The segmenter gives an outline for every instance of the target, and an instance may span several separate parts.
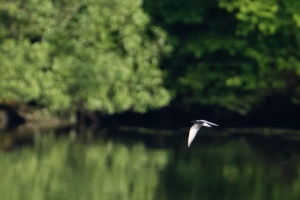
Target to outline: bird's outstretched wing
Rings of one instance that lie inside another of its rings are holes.
[[[195,124],[190,128],[188,140],[188,147],[190,146],[198,131],[201,127],[201,125]]]
[[[218,125],[208,121],[204,120],[199,120],[202,122],[209,124],[209,125],[218,126]]]

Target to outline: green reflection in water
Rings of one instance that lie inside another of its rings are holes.
[[[194,200],[198,199],[205,200],[294,200],[300,199],[299,159],[299,151],[281,143],[264,142],[258,143],[255,141],[250,143],[245,140],[237,140],[219,144],[203,144],[195,145],[191,148],[179,154],[174,155],[165,170],[163,184],[166,198],[170,200]]]
[[[86,145],[71,143],[65,140],[52,141],[47,137],[33,147],[26,147],[10,152],[0,152],[0,191],[1,199],[14,200],[38,200],[49,199],[58,200],[62,199],[75,200],[100,200],[121,200],[150,200],[155,199],[156,192],[159,179],[159,174],[166,164],[168,157],[166,151],[146,149],[143,144],[128,145],[117,143],[106,143],[101,141]]]
[[[44,137],[32,147],[25,147],[9,152],[0,152],[0,199],[15,200],[42,200],[47,199],[60,200],[64,199],[81,200],[198,200],[300,200],[299,155],[299,144],[294,145],[258,139],[253,141],[240,139],[236,140],[195,144],[190,148],[185,147],[178,151],[146,148],[142,143],[123,144],[119,142],[112,142],[96,141],[92,143],[82,144],[71,142],[65,139],[56,139],[49,137]]]

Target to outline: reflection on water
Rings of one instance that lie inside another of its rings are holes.
[[[167,156],[166,151],[156,150],[147,150],[143,145],[138,143],[130,146],[118,143],[110,143],[98,142],[93,144],[83,145],[68,142],[64,140],[54,141],[48,141],[52,138],[46,138],[31,148],[24,148],[7,153],[2,152],[0,155],[0,191],[1,199],[10,200],[39,200],[48,199],[59,200],[63,199],[70,200],[101,200],[115,200],[119,199],[130,200],[138,200],[142,199],[149,200],[155,199],[156,189],[158,184],[159,172],[166,166]]]
[[[18,200],[39,200],[48,199],[59,200],[63,199],[128,200],[192,200],[196,199],[209,200],[293,200],[300,199],[299,161],[300,157],[298,146],[291,143],[258,139],[247,140],[240,139],[217,142],[212,141],[194,145],[179,152],[171,149],[149,149],[139,142],[128,144],[118,142],[96,141],[86,144],[82,144],[64,139],[55,139],[51,137],[44,137],[32,147],[25,147],[9,152],[0,152],[0,189],[1,199]]]
[[[196,199],[209,200],[213,199],[222,200],[293,200],[300,199],[300,180],[298,176],[300,170],[299,165],[300,154],[297,148],[292,147],[292,144],[285,143],[274,140],[263,139],[259,139],[249,140],[241,139],[218,144],[219,143],[200,144],[188,151],[183,152],[179,155],[173,155],[165,171],[164,178],[165,193],[169,200],[176,200],[187,199],[192,200]]]

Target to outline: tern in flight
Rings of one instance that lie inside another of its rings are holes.
[[[198,131],[202,126],[210,127],[213,126],[218,126],[218,125],[211,122],[209,122],[205,120],[192,120],[194,121],[190,121],[194,123],[194,125],[190,128],[188,140],[188,147],[190,146]]]

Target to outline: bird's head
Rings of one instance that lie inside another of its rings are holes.
[[[197,123],[197,120],[193,120],[190,122]]]

